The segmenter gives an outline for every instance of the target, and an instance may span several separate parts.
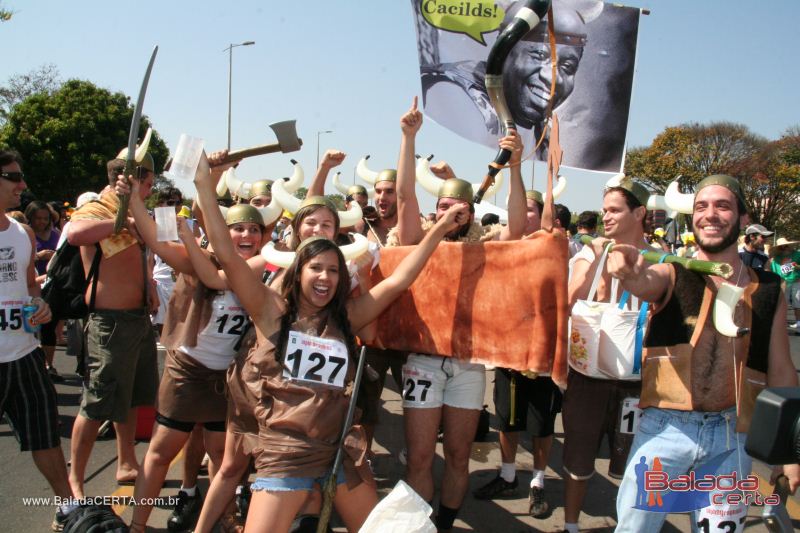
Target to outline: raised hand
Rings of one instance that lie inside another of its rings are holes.
[[[521,137],[515,129],[510,129],[508,135],[499,140],[499,145],[501,149],[505,149],[511,151],[510,164],[519,164],[521,161],[523,149],[523,145]]]
[[[404,135],[415,135],[419,130],[423,121],[422,113],[417,109],[418,101],[418,97],[414,96],[411,107],[400,119],[401,130]]]
[[[444,161],[441,161],[435,164],[429,166],[432,173],[436,176],[441,179],[449,179],[456,178],[456,176],[449,164]]]
[[[324,167],[330,169],[340,165],[346,157],[345,153],[341,151],[333,149],[327,149],[320,163],[320,167]]]

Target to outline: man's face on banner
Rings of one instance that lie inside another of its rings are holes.
[[[515,120],[520,126],[529,129],[542,122],[549,98],[552,79],[552,65],[549,43],[521,40],[511,51],[506,61],[503,73],[504,91],[509,108]],[[583,47],[564,44],[557,44],[558,61],[553,107],[558,108],[574,90],[574,80],[583,52]],[[556,32],[583,33],[583,23],[575,12],[570,11],[557,15]]]

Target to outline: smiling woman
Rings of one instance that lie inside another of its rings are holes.
[[[249,528],[269,523],[272,531],[285,532],[300,509],[318,506],[321,479],[329,474],[348,409],[355,373],[355,340],[352,332],[371,322],[413,282],[440,240],[457,226],[457,218],[467,216],[466,206],[458,205],[447,211],[422,241],[388,277],[361,296],[351,298],[344,256],[334,242],[319,234],[299,244],[294,262],[287,268],[279,290],[263,284],[237,253],[221,215],[215,208],[214,180],[210,174],[208,162],[203,156],[195,180],[200,208],[210,210],[206,213],[207,235],[234,291],[252,318],[257,338],[251,350],[238,356],[228,374],[230,405],[227,449],[237,452],[245,447],[253,452],[258,472],[247,520]],[[361,452],[367,448],[363,428],[354,425],[348,436],[347,455],[340,471],[336,472],[337,485],[334,503],[349,531],[357,531],[377,501],[374,482]],[[221,154],[212,154],[212,161],[221,158]]]

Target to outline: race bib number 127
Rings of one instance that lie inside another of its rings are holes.
[[[343,343],[337,340],[321,338],[308,335],[294,331],[290,331],[283,366],[283,377],[290,380],[310,382],[340,388],[344,388],[348,367],[348,355],[346,347]]]

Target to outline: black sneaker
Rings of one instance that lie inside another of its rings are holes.
[[[529,515],[535,518],[543,518],[548,516],[549,505],[545,498],[545,493],[543,488],[535,487],[531,487],[529,493]]]
[[[68,513],[63,513],[60,508],[57,508],[54,517],[51,527],[52,531],[59,532],[63,531],[64,528],[68,519]]]
[[[47,369],[48,374],[50,378],[53,383],[62,383],[66,380],[63,379],[65,378],[60,375],[55,367],[52,366]]]
[[[196,488],[195,496],[190,497],[185,491],[180,490],[177,495],[178,501],[173,512],[170,516],[167,523],[167,529],[171,532],[177,532],[187,530],[194,526],[201,510],[203,501],[200,492],[199,487]]]
[[[498,474],[496,478],[473,492],[473,496],[479,500],[491,500],[497,498],[513,496],[518,486],[518,481],[516,475],[513,482],[509,482],[504,479]]]

